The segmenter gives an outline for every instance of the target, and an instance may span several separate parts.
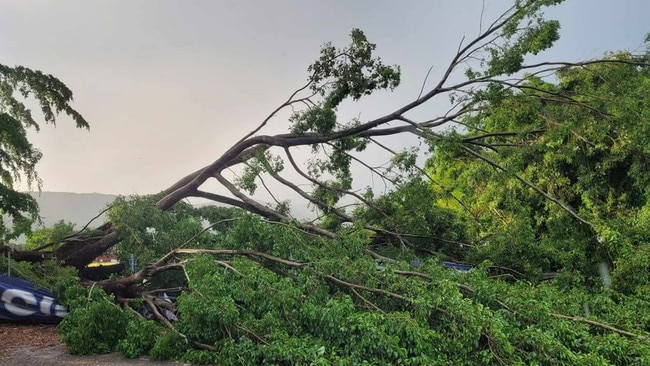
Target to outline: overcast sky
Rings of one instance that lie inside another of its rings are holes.
[[[46,191],[142,194],[160,191],[190,172],[214,160],[306,80],[306,68],[317,56],[321,44],[328,41],[344,46],[351,28],[361,28],[378,47],[377,51],[386,63],[402,65],[403,83],[392,95],[383,94],[354,111],[364,120],[387,112],[416,97],[428,68],[433,66],[432,78],[443,70],[463,35],[476,35],[483,1],[432,1],[339,0],[211,1],[0,0],[0,64],[22,65],[53,74],[66,83],[75,93],[75,106],[91,124],[90,131],[76,130],[68,120],[61,120],[56,127],[47,126],[29,136],[44,155],[38,169]],[[572,60],[597,57],[607,50],[638,48],[649,29],[650,0],[570,0],[546,14],[562,23],[562,38],[546,58]],[[487,20],[503,8],[504,1],[485,1]],[[274,120],[270,132],[284,131],[286,120]]]

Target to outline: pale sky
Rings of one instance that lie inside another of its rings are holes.
[[[0,63],[35,68],[57,76],[73,90],[75,97],[74,107],[91,123],[90,131],[76,130],[68,120],[62,119],[56,127],[44,126],[39,134],[30,134],[32,142],[45,154],[37,168],[43,181],[43,190],[86,193],[142,194],[160,191],[190,172],[212,161],[257,124],[307,78],[307,67],[318,55],[320,45],[328,41],[344,47],[351,28],[361,28],[377,47],[378,53],[387,64],[397,64],[402,66],[402,86],[392,94],[385,93],[342,112],[368,119],[389,112],[416,97],[428,68],[433,65],[432,79],[442,72],[463,35],[471,36],[477,33],[482,4],[480,0],[446,1],[420,0],[394,1],[378,0],[178,1],[0,0]],[[650,0],[569,0],[546,14],[562,22],[562,38],[544,59],[578,60],[600,56],[604,51],[638,48],[649,29]],[[502,8],[504,1],[485,1],[487,21]],[[287,125],[286,119],[275,119],[269,132],[284,132]]]

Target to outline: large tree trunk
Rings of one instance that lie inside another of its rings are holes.
[[[72,239],[65,242],[54,252],[55,257],[67,265],[80,269],[86,266],[90,263],[98,256],[102,254],[115,245],[121,240],[120,235],[114,228],[110,222],[99,227],[100,234],[86,239]]]
[[[33,263],[39,262],[50,259],[55,258],[54,253],[50,252],[36,251],[25,250],[25,251],[20,250],[18,251],[11,247],[4,245],[0,247],[0,253],[6,256],[10,256],[12,260],[13,259],[17,261],[27,261]]]
[[[36,250],[16,250],[8,246],[0,246],[0,253],[11,256],[13,260],[35,263],[51,259],[57,259],[64,265],[72,266],[80,270],[85,267],[103,253],[121,241],[120,234],[115,229],[111,222],[104,224],[97,229],[99,231],[96,236],[88,237],[79,236],[70,238],[65,241],[54,251]]]

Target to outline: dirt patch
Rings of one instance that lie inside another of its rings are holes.
[[[4,344],[0,351],[0,365],[7,366],[16,366],[39,365],[49,366],[60,365],[91,366],[107,365],[144,366],[159,365],[157,366],[178,366],[182,364],[169,362],[151,362],[147,358],[127,359],[120,354],[115,353],[101,355],[79,356],[69,355],[56,330],[54,325],[31,325],[7,323],[0,323],[0,338]]]
[[[62,343],[57,333],[55,326],[49,325],[26,325],[7,323],[0,323],[0,339],[2,339],[3,347],[0,351],[0,357],[4,357],[8,355],[10,351],[18,347],[22,347],[45,348],[55,346]]]

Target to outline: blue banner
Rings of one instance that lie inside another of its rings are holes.
[[[68,314],[65,307],[56,303],[53,294],[49,291],[45,289],[40,289],[30,282],[22,279],[4,276],[0,276],[0,320],[23,322],[55,324],[61,321],[64,316]]]

